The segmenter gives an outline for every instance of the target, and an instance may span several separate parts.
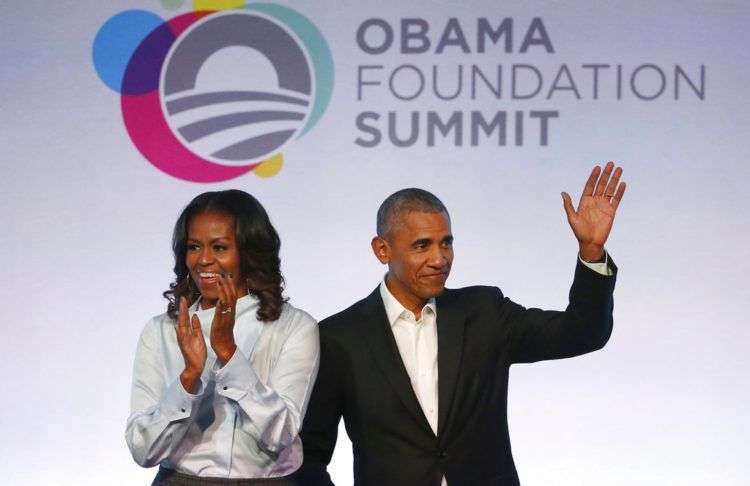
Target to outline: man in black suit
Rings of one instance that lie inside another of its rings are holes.
[[[342,416],[353,446],[355,486],[464,486],[519,485],[518,476],[512,459],[507,420],[507,388],[509,365],[581,355],[604,347],[611,333],[614,284],[617,270],[603,249],[626,185],[619,182],[622,170],[610,162],[603,171],[595,166],[585,186],[578,208],[574,209],[569,194],[562,193],[564,208],[580,249],[567,309],[563,312],[525,308],[509,300],[495,287],[444,288],[453,259],[450,219],[445,206],[434,195],[420,189],[404,189],[386,199],[377,213],[377,236],[371,241],[375,256],[389,268],[384,280],[368,297],[320,323],[321,352],[319,373],[303,426],[304,463],[296,476],[302,485],[333,485],[326,470],[335,445],[339,420]]]

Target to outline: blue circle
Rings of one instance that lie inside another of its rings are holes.
[[[133,54],[145,38],[155,29],[164,23],[163,19],[152,12],[141,10],[127,10],[113,16],[99,29],[93,44],[93,61],[95,69],[99,77],[108,87],[121,94],[124,75],[129,62]]]

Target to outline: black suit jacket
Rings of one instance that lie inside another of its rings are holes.
[[[296,477],[303,486],[333,485],[326,470],[335,445],[339,420],[343,416],[347,432],[353,444],[355,486],[439,486],[443,474],[451,486],[519,485],[519,479],[512,459],[507,420],[507,395],[508,373],[510,364],[569,357],[601,349],[611,334],[615,276],[602,276],[578,262],[569,297],[569,304],[565,312],[525,308],[504,297],[498,288],[477,286],[445,291],[436,299],[438,344],[438,434],[434,434],[415,396],[392,333],[378,288],[360,302],[320,323],[321,352],[319,373],[303,426],[304,463]]]

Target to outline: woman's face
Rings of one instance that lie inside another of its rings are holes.
[[[233,217],[224,213],[210,212],[203,212],[194,216],[190,222],[188,228],[187,248],[185,262],[191,277],[198,287],[202,295],[201,303],[203,308],[207,308],[215,306],[219,296],[218,289],[218,274],[223,273],[226,279],[230,274],[232,279],[241,294],[244,289],[240,283],[243,279],[240,273],[240,255],[236,244],[235,231],[235,222]]]

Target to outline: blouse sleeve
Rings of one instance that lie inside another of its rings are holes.
[[[184,388],[179,378],[167,383],[164,363],[161,358],[158,319],[154,318],[145,326],[138,343],[134,365],[131,395],[131,412],[127,422],[125,436],[127,444],[136,463],[144,467],[154,466],[167,457],[179,444],[199,410],[199,403],[206,387],[202,380],[197,394],[190,394]]]
[[[292,330],[282,347],[278,360],[269,375],[268,383],[262,383],[246,356],[238,347],[230,360],[215,373],[217,393],[235,402],[238,407],[238,422],[241,429],[255,439],[260,449],[274,457],[291,444],[299,433],[306,408],[317,373],[319,358],[319,337],[317,322],[304,312],[298,311],[292,316]]]

